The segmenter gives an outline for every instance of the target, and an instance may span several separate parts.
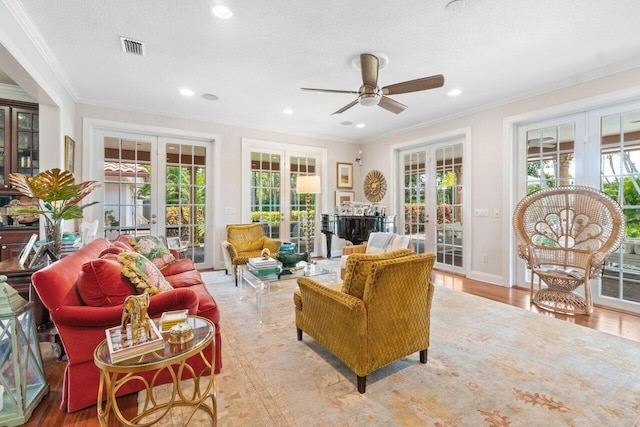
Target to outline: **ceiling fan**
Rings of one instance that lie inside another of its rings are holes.
[[[385,95],[395,95],[432,89],[442,87],[444,83],[444,76],[439,74],[432,76],[390,85],[380,88],[378,84],[379,60],[377,56],[367,53],[360,54],[360,63],[363,83],[358,91],[352,91],[325,89],[307,88],[300,88],[303,90],[310,91],[336,93],[347,93],[357,95],[357,99],[331,114],[333,115],[342,113],[357,104],[365,106],[370,106],[377,105],[393,113],[398,114],[405,110],[407,106],[390,98]]]

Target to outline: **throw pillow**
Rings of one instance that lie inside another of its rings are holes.
[[[363,298],[365,285],[370,273],[372,264],[381,260],[392,259],[414,254],[411,249],[403,249],[397,251],[375,254],[353,254],[348,257],[346,272],[343,283],[342,292],[346,293],[361,299]]]
[[[138,294],[147,293],[154,295],[167,290],[173,289],[156,266],[144,256],[138,253],[129,251],[119,254],[117,260],[123,265],[122,274],[128,278],[135,287]]]
[[[366,253],[369,254],[376,254],[386,252],[388,252],[387,248],[390,246],[393,240],[396,235],[393,233],[379,232],[375,232],[370,234],[367,242]]]
[[[135,288],[127,278],[122,275],[122,266],[116,259],[101,258],[88,261],[83,264],[78,278],[77,287],[81,298],[85,305],[89,306],[98,307],[113,306],[123,304],[126,297],[135,293]]]
[[[135,251],[144,256],[160,269],[176,261],[176,259],[160,238],[155,236],[140,236],[135,239],[136,242]]]

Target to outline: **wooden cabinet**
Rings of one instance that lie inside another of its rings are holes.
[[[16,257],[18,257],[22,249],[29,240],[32,234],[40,232],[37,227],[0,227],[0,261],[4,261]]]
[[[39,171],[39,112],[37,104],[5,100],[0,100],[0,194],[18,194],[10,188],[9,175],[15,172],[21,173],[28,176],[37,175]]]

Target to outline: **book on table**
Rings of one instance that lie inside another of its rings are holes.
[[[162,314],[160,322],[160,329],[164,332],[169,331],[174,325],[186,322],[188,315],[188,310],[184,309],[185,310],[177,310],[165,312]]]
[[[278,263],[275,259],[270,257],[266,259],[259,257],[252,257],[254,258],[249,258],[248,265],[256,270],[263,270],[276,268],[278,267]]]
[[[106,340],[112,362],[115,363],[151,352],[164,349],[165,343],[161,334],[154,322],[150,321],[151,338],[147,339],[144,327],[140,327],[139,335],[141,343],[133,344],[130,322],[127,326],[126,334],[121,332],[121,326],[110,328],[105,330],[106,336]]]

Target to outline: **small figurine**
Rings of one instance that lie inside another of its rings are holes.
[[[264,248],[261,253],[261,255],[264,260],[268,260],[269,259],[271,254],[269,249],[268,248]]]
[[[151,329],[149,323],[151,320],[147,313],[147,308],[149,304],[149,293],[144,293],[140,295],[131,295],[126,298],[123,305],[123,311],[121,323],[121,330],[122,334],[126,334],[127,330],[127,324],[129,320],[131,321],[132,343],[136,344],[140,343],[140,327],[144,328],[147,340],[151,340],[152,336]]]

